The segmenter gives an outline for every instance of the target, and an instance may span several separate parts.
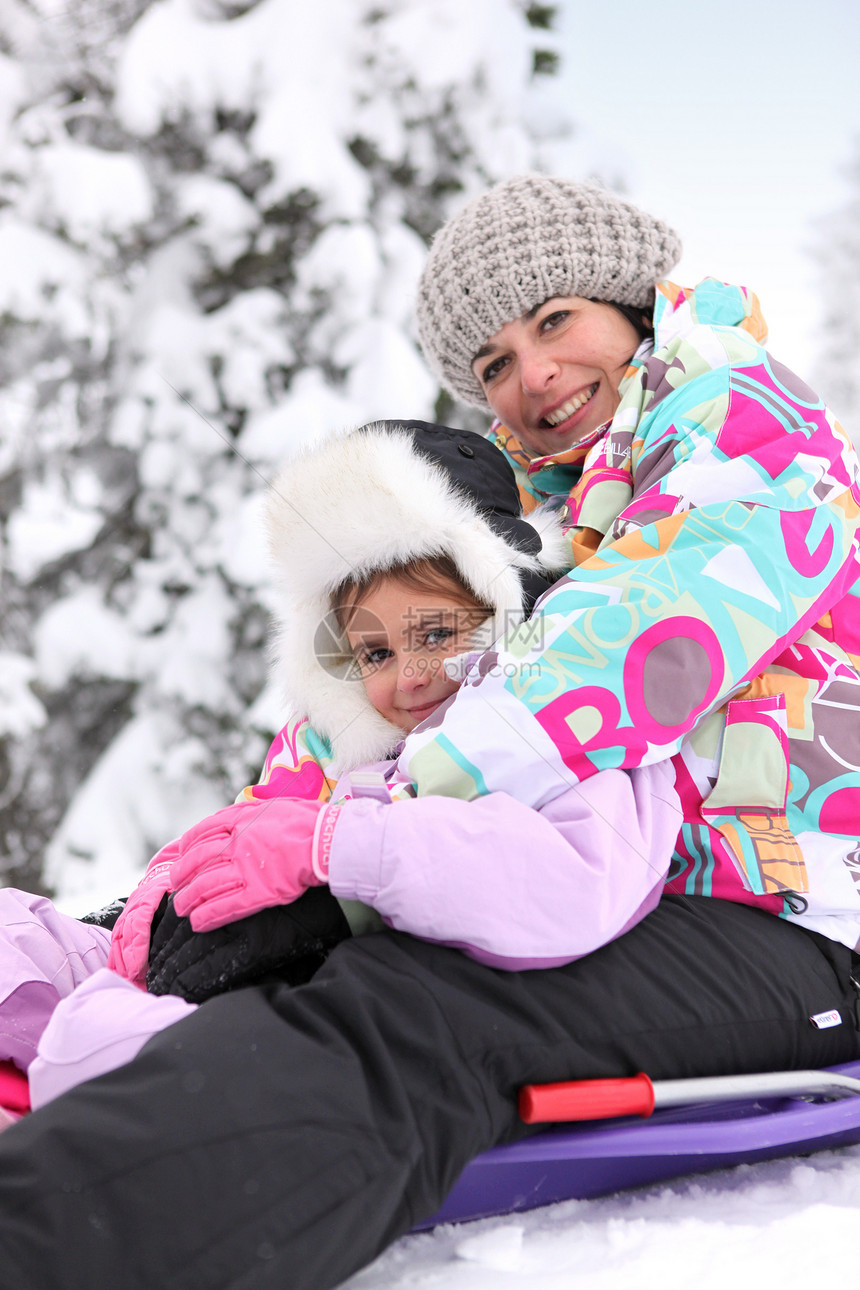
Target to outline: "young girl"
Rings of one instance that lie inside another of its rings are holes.
[[[288,465],[270,490],[269,535],[279,587],[281,628],[275,663],[288,707],[295,713],[272,743],[259,783],[239,795],[246,811],[277,796],[318,801],[379,794],[386,762],[407,733],[428,720],[459,686],[456,669],[445,670],[447,659],[485,647],[528,610],[566,560],[563,538],[549,515],[535,523],[523,520],[513,472],[495,448],[477,435],[419,422],[380,422],[335,438]],[[125,988],[115,973],[100,971],[108,963],[140,986],[146,977],[150,921],[169,890],[170,866],[181,853],[178,840],[161,850],[115,924],[112,949],[108,929],[61,915],[46,899],[11,890],[0,892],[3,944],[0,953],[0,1057],[29,1070],[33,1105],[134,1055],[150,1033],[184,1016],[190,1005],[177,997],[158,999]],[[300,981],[322,961],[328,948],[349,933],[340,909],[326,887],[311,892],[280,918],[247,919],[247,940],[240,949],[231,939],[229,964],[225,966],[217,933],[193,938],[170,910],[161,929],[160,956],[150,982],[156,991],[199,1001],[216,992],[228,966],[233,986],[273,972]],[[358,903],[345,902],[354,930],[367,930],[375,921]],[[371,784],[350,774],[370,762],[378,776]]]
[[[552,511],[524,519],[513,472],[495,448],[478,435],[416,421],[379,422],[333,440],[291,462],[271,486],[267,522],[280,625],[275,648],[275,672],[289,709],[302,714],[274,740],[260,784],[246,794],[256,799],[275,794],[313,798],[327,798],[333,782],[358,766],[387,758],[418,722],[408,716],[412,702],[403,694],[395,695],[395,707],[379,710],[359,676],[353,642],[345,634],[350,606],[375,595],[383,575],[395,576],[403,590],[404,639],[419,644],[413,613],[429,605],[435,592],[451,598],[452,615],[440,634],[450,643],[441,653],[433,641],[435,656],[485,648],[532,609],[535,600],[570,563],[570,550]],[[458,687],[452,682],[446,695],[433,690],[434,707]],[[384,673],[366,669],[365,682]]]

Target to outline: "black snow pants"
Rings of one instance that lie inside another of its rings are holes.
[[[641,924],[599,951],[562,969],[508,973],[481,966],[458,952],[391,932],[355,938],[338,946],[311,982],[296,988],[268,984],[213,998],[186,1019],[152,1039],[132,1063],[68,1093],[0,1134],[0,1290],[329,1290],[439,1206],[468,1160],[489,1146],[526,1134],[516,1115],[515,1094],[523,1082],[624,1075],[643,1070],[657,1078],[827,1065],[860,1057],[851,951],[761,911],[708,898],[667,896]],[[836,1009],[842,1024],[818,1030],[809,1017]]]

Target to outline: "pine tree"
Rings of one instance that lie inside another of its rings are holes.
[[[336,427],[380,416],[444,417],[484,425],[442,397],[419,355],[411,322],[414,289],[431,235],[456,204],[496,179],[528,168],[578,173],[580,144],[554,83],[553,8],[517,0],[325,0],[315,8],[302,0],[61,0],[31,0],[0,15],[7,144],[0,182],[0,482],[2,633],[0,644],[0,859],[8,883],[58,891],[77,910],[130,888],[150,854],[201,815],[228,803],[256,774],[269,738],[284,714],[266,683],[268,576],[256,521],[263,484],[295,447]]]

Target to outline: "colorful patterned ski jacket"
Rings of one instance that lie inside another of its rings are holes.
[[[529,461],[501,427],[496,435],[521,474],[523,489],[534,497],[559,496],[567,509],[575,568],[540,602],[537,614],[476,662],[449,708],[408,737],[398,763],[399,795],[415,794],[423,828],[402,830],[410,810],[363,803],[342,811],[335,830],[330,872],[395,863],[398,846],[431,835],[436,795],[474,804],[503,793],[544,813],[569,784],[583,785],[600,772],[671,760],[685,815],[668,876],[668,889],[750,902],[855,947],[860,939],[860,494],[857,459],[845,433],[821,400],[763,349],[764,328],[752,293],[708,279],[691,292],[664,282],[657,291],[654,352],[638,355],[622,383],[620,405],[612,422],[560,458]]]
[[[530,460],[502,426],[495,438],[518,470],[524,496],[558,498],[568,514],[573,570],[540,602],[536,614],[472,664],[460,693],[407,739],[388,783],[393,802],[361,799],[337,809],[330,860],[332,890],[373,904],[392,924],[421,935],[467,945],[504,966],[548,964],[575,957],[618,934],[654,905],[662,887],[752,903],[855,947],[860,934],[860,596],[858,462],[843,430],[819,398],[768,354],[754,295],[708,279],[691,292],[667,283],[658,286],[653,353],[640,349],[622,383],[615,419],[561,457]],[[661,796],[657,781],[617,802],[599,792],[613,771],[672,767],[684,817],[668,870],[646,817]],[[632,843],[593,871],[587,861],[553,850],[559,818],[568,838],[593,831]],[[468,893],[498,911],[474,932]]]

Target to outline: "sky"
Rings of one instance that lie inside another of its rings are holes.
[[[770,349],[808,379],[814,366],[818,309],[814,264],[807,253],[817,240],[812,221],[844,203],[848,190],[839,168],[848,164],[860,135],[860,5],[854,0],[720,0],[719,5],[687,0],[560,0],[557,20],[565,69],[577,115],[589,131],[615,148],[625,165],[631,198],[670,222],[684,238],[684,256],[674,278],[687,284],[708,275],[749,285],[759,294],[770,329]]]

